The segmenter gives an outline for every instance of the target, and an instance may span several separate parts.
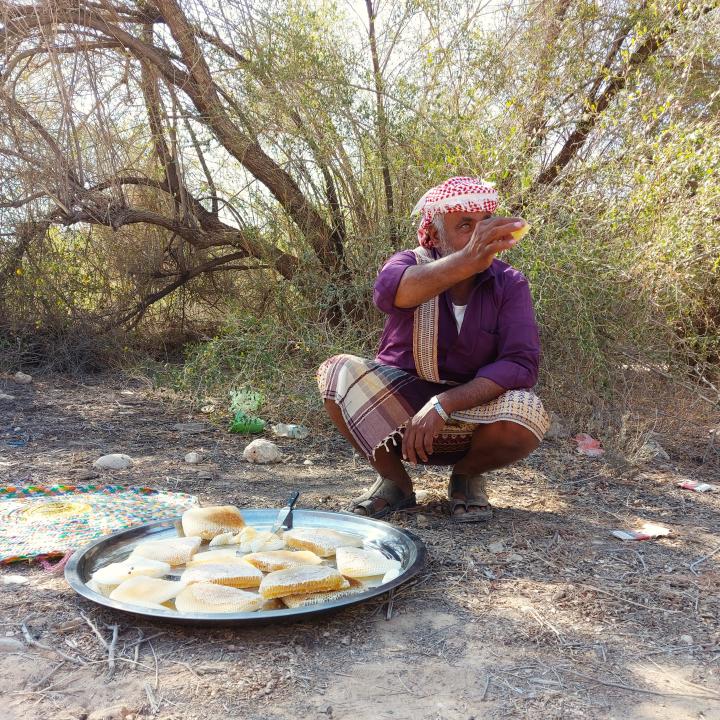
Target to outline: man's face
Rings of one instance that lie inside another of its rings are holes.
[[[493,216],[491,212],[467,212],[461,211],[445,213],[439,216],[444,219],[444,233],[439,232],[435,225],[430,225],[429,234],[431,239],[441,255],[445,256],[463,249],[468,243],[477,223]]]

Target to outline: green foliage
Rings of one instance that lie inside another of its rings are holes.
[[[720,356],[720,90],[720,12],[700,3],[592,1],[507,3],[490,19],[485,1],[436,3],[420,1],[385,4],[377,20],[379,53],[383,72],[386,148],[396,213],[388,218],[383,186],[379,120],[366,32],[346,5],[324,2],[235,3],[228,14],[209,1],[202,9],[247,60],[243,64],[208,45],[207,59],[224,92],[235,101],[235,121],[265,146],[330,225],[341,215],[345,236],[336,251],[339,270],[331,271],[279,205],[227,152],[193,109],[177,101],[192,119],[225,205],[220,215],[248,228],[248,237],[265,249],[278,248],[297,258],[298,268],[290,281],[267,268],[199,276],[150,307],[132,340],[193,332],[214,337],[187,346],[183,364],[154,368],[164,382],[197,395],[223,395],[231,388],[251,388],[264,398],[259,408],[233,410],[306,423],[320,409],[312,375],[319,362],[338,352],[373,354],[383,320],[369,301],[376,271],[392,252],[415,244],[415,221],[408,212],[428,187],[454,174],[480,175],[498,184],[504,214],[515,210],[533,223],[533,231],[507,258],[530,278],[544,345],[543,384],[552,406],[571,396],[590,405],[598,398],[613,400],[624,388],[626,367],[643,365],[710,388],[717,376]],[[167,266],[171,232],[137,225],[114,231],[51,229],[43,243],[30,249],[0,297],[10,328],[5,346],[13,349],[18,328],[102,328],[193,263],[213,257],[215,251],[182,245]],[[161,177],[151,158],[149,134],[129,109],[112,106],[126,160],[142,157],[140,174]],[[557,155],[570,133],[590,118],[594,122],[583,145],[550,184],[538,185],[537,178]],[[208,183],[182,127],[174,128],[188,185],[199,197],[209,195]],[[133,190],[132,202],[159,214],[172,204],[151,190]],[[634,53],[650,38],[661,46],[642,63],[633,64]],[[597,117],[602,94],[615,83],[619,89]],[[328,176],[337,195],[337,208],[329,202]]]

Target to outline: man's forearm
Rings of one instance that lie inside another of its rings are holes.
[[[447,290],[478,272],[476,266],[461,252],[457,252],[430,263],[408,267],[404,273],[397,290],[394,303],[398,308],[410,308],[415,307]]]
[[[503,394],[505,389],[493,381],[483,377],[473,379],[467,383],[452,388],[438,395],[438,401],[448,415],[457,411],[466,410],[491,401]]]

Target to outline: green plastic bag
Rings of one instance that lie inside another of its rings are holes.
[[[253,434],[261,433],[265,429],[266,423],[261,418],[250,416],[239,410],[234,416],[229,426],[229,431],[234,433]]]
[[[259,409],[264,399],[260,393],[247,389],[230,391],[230,411],[234,416],[228,428],[230,432],[246,434],[255,434],[263,432],[266,426],[265,421],[251,414]]]

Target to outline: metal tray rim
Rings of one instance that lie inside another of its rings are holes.
[[[355,525],[384,529],[387,535],[401,535],[414,547],[416,556],[412,563],[394,580],[363,592],[320,605],[311,607],[222,614],[218,613],[187,613],[181,615],[170,610],[162,611],[121,603],[99,594],[88,588],[81,575],[89,555],[103,545],[111,546],[117,540],[145,534],[154,528],[173,527],[182,516],[172,517],[124,529],[102,537],[77,550],[65,566],[65,578],[74,591],[86,599],[97,604],[147,619],[187,625],[218,625],[263,624],[278,620],[288,620],[308,618],[364,602],[372,598],[392,591],[419,573],[425,563],[427,552],[424,542],[412,532],[386,522],[349,513],[306,509],[297,509],[293,512],[296,518],[318,518],[339,516]],[[266,512],[276,513],[280,509],[264,508],[240,508],[243,513]]]

